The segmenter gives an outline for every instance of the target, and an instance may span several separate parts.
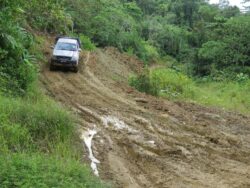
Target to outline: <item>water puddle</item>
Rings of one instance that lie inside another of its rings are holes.
[[[155,145],[155,141],[151,140],[152,141],[148,141],[149,144]]]
[[[128,130],[130,132],[136,132],[136,131],[130,128],[124,121],[120,120],[116,117],[112,116],[105,116],[101,117],[102,122],[106,128],[110,126],[111,125],[117,130]]]
[[[96,176],[99,176],[99,173],[97,168],[97,164],[98,164],[101,162],[95,158],[93,154],[92,147],[92,140],[95,134],[97,134],[97,131],[95,130],[89,130],[87,131],[83,131],[81,137],[83,140],[88,149],[89,153],[89,158],[91,161],[91,167],[93,171]]]

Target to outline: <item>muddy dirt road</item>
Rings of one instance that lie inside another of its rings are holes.
[[[111,47],[91,53],[86,53],[79,74],[61,71],[50,72],[46,66],[42,69],[41,80],[48,93],[58,101],[69,107],[78,114],[79,124],[84,133],[88,135],[88,129],[97,132],[89,136],[93,137],[92,143],[93,155],[98,161],[93,160],[101,178],[113,182],[115,187],[134,188],[157,188],[174,187],[178,188],[199,187],[223,188],[228,187],[250,187],[250,118],[239,114],[231,113],[187,103],[175,103],[142,94],[130,88],[127,84],[127,79],[131,73],[141,71],[142,64],[137,60],[121,54]],[[85,157],[88,159],[88,152]]]

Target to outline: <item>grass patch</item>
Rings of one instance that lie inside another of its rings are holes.
[[[74,116],[53,101],[42,95],[33,95],[20,98],[13,98],[0,95],[0,164],[1,168],[0,173],[0,187],[76,187],[108,187],[93,176],[92,172],[81,162],[82,158],[82,151],[83,147],[76,132],[75,121]]]
[[[42,187],[47,188],[52,187],[69,188],[73,188],[77,187],[82,188],[102,188],[107,187],[102,184],[97,178],[93,177],[87,167],[78,161],[68,160],[50,156],[38,154],[33,154],[29,155],[25,154],[14,154],[8,155],[0,156],[1,171],[0,172],[0,184],[2,188],[17,187]]]
[[[5,142],[1,142],[1,148],[7,148],[11,151],[16,151],[33,150],[31,151],[46,150],[52,152],[58,144],[62,143],[66,143],[72,140],[74,131],[73,120],[72,116],[58,105],[53,102],[45,97],[39,101],[34,102],[30,102],[23,98],[17,99],[4,97],[0,96],[0,115],[1,124],[0,129],[2,130],[0,134],[1,138],[5,140]]]
[[[198,83],[196,84],[198,89],[196,96],[193,100],[205,105],[216,106],[222,107],[223,108],[241,112],[242,113],[249,114],[250,112],[250,100],[249,96],[250,88],[250,80],[247,81],[243,83],[236,82],[230,81],[232,82],[214,82]]]
[[[150,94],[167,98],[175,101],[177,100],[193,102],[197,103],[211,106],[220,107],[231,110],[238,111],[242,113],[249,114],[250,112],[250,98],[248,97],[250,90],[250,80],[246,79],[243,81],[222,81],[218,82],[214,81],[206,81],[194,80],[183,74],[172,69],[166,68],[157,68],[155,69],[147,70],[142,74],[138,76],[134,76],[130,77],[129,81],[130,85],[142,92],[145,92]]]

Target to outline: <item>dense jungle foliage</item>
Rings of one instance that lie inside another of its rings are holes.
[[[28,89],[31,82],[35,79],[36,69],[34,65],[36,61],[36,52],[32,51],[32,46],[34,42],[34,31],[40,31],[48,33],[61,34],[76,34],[81,35],[87,47],[93,45],[90,40],[97,46],[101,47],[108,46],[115,46],[121,50],[138,56],[147,63],[164,59],[171,60],[172,66],[181,68],[184,73],[190,76],[200,77],[209,76],[216,78],[222,75],[227,78],[235,79],[240,73],[249,78],[250,72],[250,46],[249,42],[250,36],[250,16],[246,10],[245,13],[240,12],[239,8],[234,6],[230,6],[227,0],[221,0],[218,5],[211,5],[205,0],[148,0],[144,1],[136,0],[67,0],[60,1],[54,0],[46,0],[41,3],[36,0],[30,1],[16,0],[3,0],[0,4],[0,59],[1,63],[0,68],[1,90],[5,93],[11,93],[17,95],[24,94]]]
[[[120,0],[113,0],[109,1],[101,0],[75,0],[77,1],[65,0],[66,10],[69,11],[73,19],[75,32],[83,33],[93,40],[97,46],[105,46],[109,45],[118,47],[121,51],[125,51],[135,54],[144,60],[149,62],[160,57],[171,56],[178,62],[186,67],[186,73],[193,76],[216,76],[222,72],[231,77],[235,76],[239,73],[243,73],[249,76],[250,48],[249,40],[250,36],[250,15],[241,13],[238,7],[231,7],[227,0],[222,1],[217,5],[210,5],[206,0],[148,0],[144,1],[136,0],[132,1]]]

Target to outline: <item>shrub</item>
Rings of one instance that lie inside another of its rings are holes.
[[[183,94],[186,95],[193,95],[193,93],[190,88],[193,86],[192,80],[183,74],[171,69],[155,69],[151,70],[145,69],[143,73],[137,76],[134,76],[130,77],[129,82],[130,85],[140,91],[143,92],[154,95],[159,95],[166,96],[170,98],[178,98],[182,96]]]
[[[155,48],[157,47],[152,46],[152,45],[145,41],[145,43],[143,40],[142,45],[144,46],[145,50],[145,54],[146,58],[144,58],[148,61],[156,61],[160,57],[157,49]]]
[[[9,93],[16,95],[22,95],[28,90],[29,86],[36,78],[36,68],[32,63],[34,60],[33,56],[29,55],[28,50],[32,45],[33,40],[31,35],[18,25],[12,20],[7,19],[5,14],[8,14],[4,11],[0,13],[0,62],[1,60],[0,69],[0,75],[2,82],[0,82],[0,92],[2,91],[4,94]]]
[[[180,98],[183,94],[187,95],[191,95],[192,93],[190,89],[191,86],[192,88],[192,80],[183,74],[171,69],[155,69],[151,71],[150,76],[151,93],[155,94],[156,95],[162,95],[166,96],[170,98]]]
[[[130,86],[135,87],[138,91],[147,93],[151,93],[151,88],[150,84],[149,71],[146,67],[144,70],[144,72],[137,76],[132,76],[129,78],[129,82]]]
[[[90,51],[95,50],[96,47],[95,44],[92,43],[89,37],[86,36],[82,34],[81,33],[80,38],[83,49],[90,50]]]
[[[247,82],[249,80],[249,76],[245,74],[241,73],[240,73],[236,75],[236,81],[242,83]]]

